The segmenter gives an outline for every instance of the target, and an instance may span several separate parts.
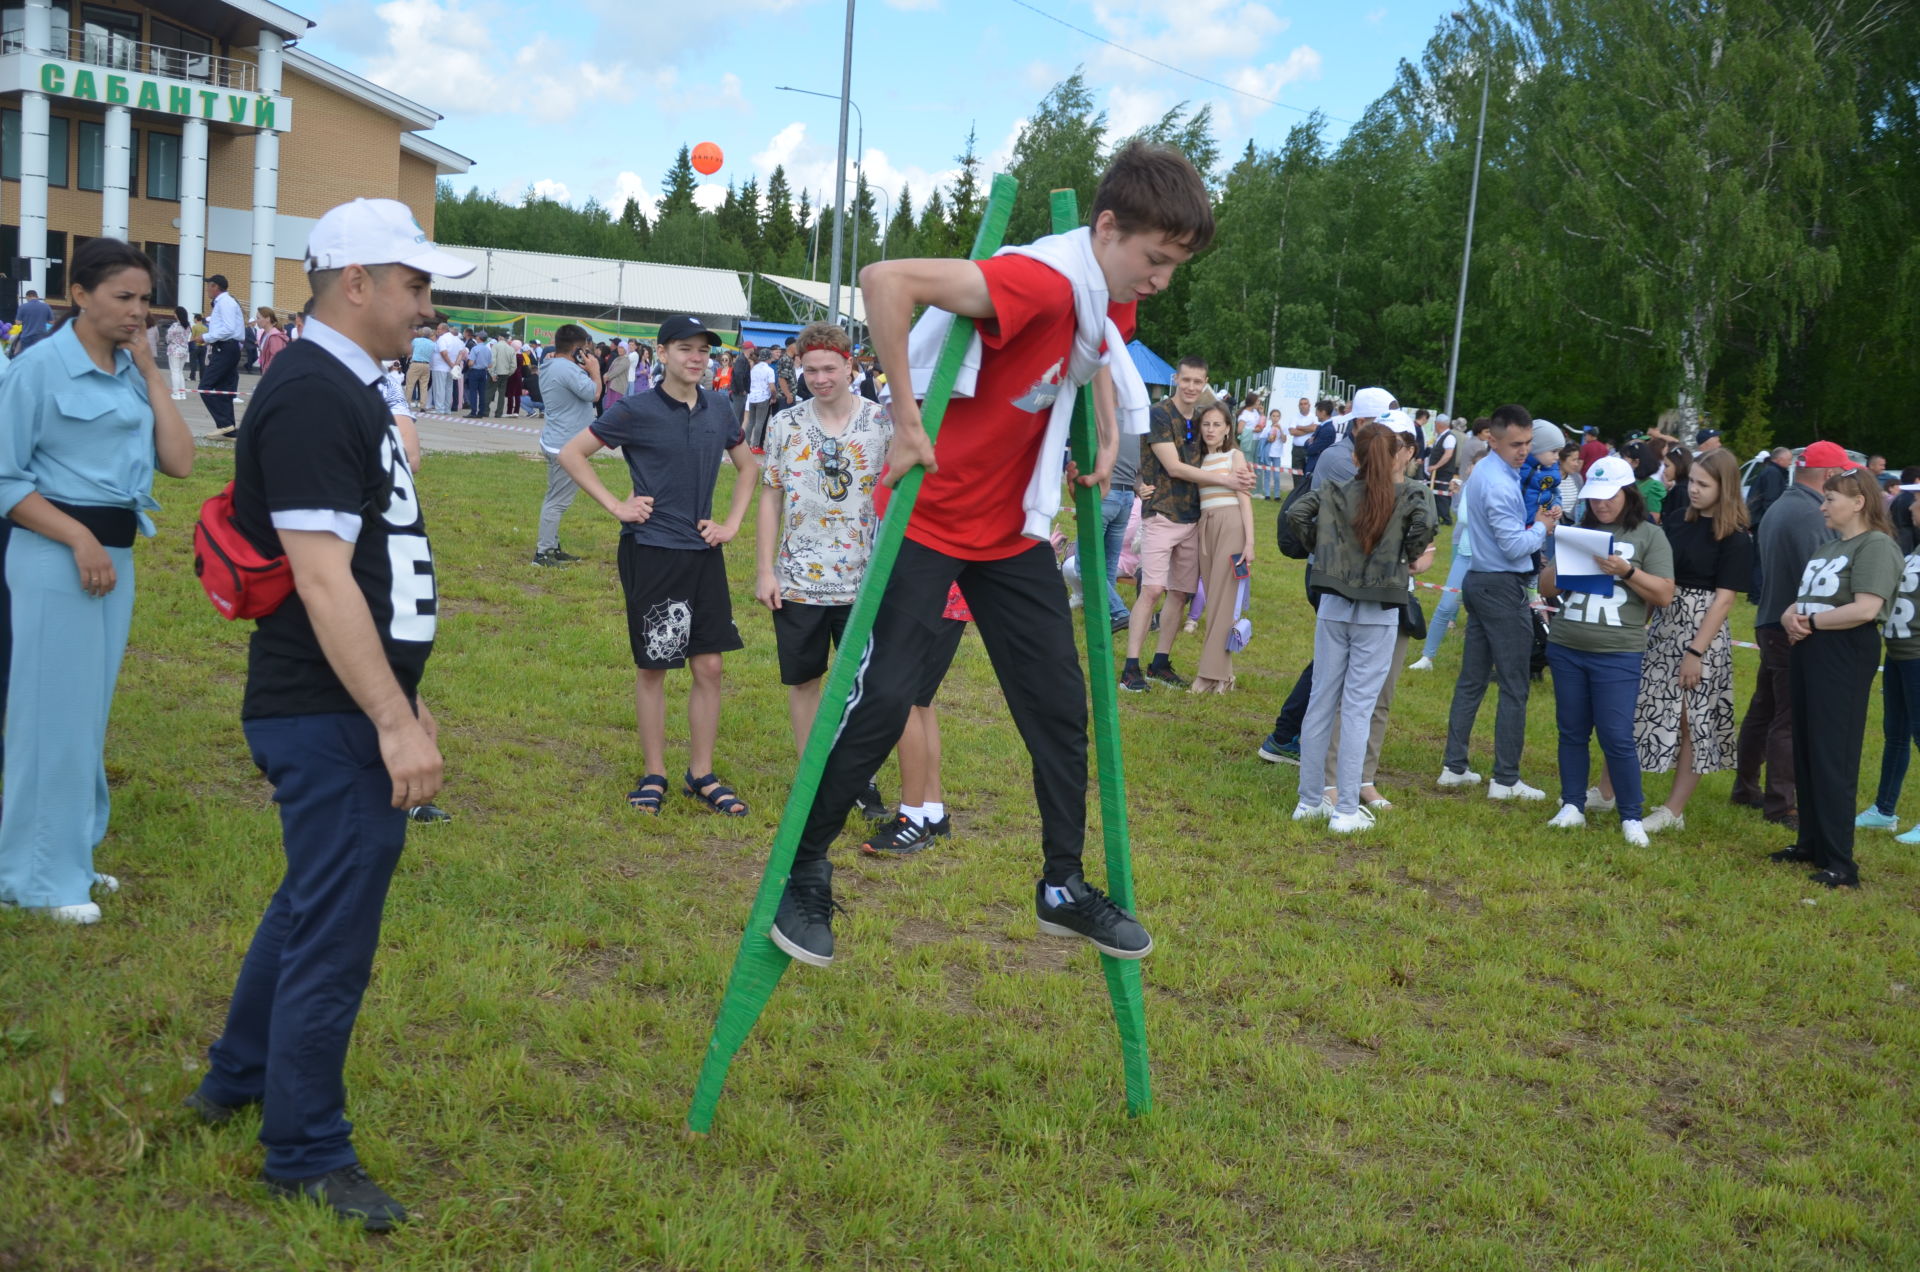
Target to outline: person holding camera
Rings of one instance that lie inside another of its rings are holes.
[[[548,486],[541,508],[535,554],[532,563],[538,566],[554,566],[581,559],[560,549],[559,522],[580,488],[558,461],[562,448],[596,419],[595,403],[603,390],[599,365],[586,330],[575,324],[565,324],[556,331],[554,353],[541,363],[538,377],[545,418],[540,440],[548,471]]]

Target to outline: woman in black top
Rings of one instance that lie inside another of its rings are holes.
[[[1729,616],[1734,603],[1750,584],[1753,554],[1747,509],[1739,487],[1739,470],[1731,452],[1710,452],[1692,463],[1686,484],[1675,488],[1662,523],[1674,560],[1675,599],[1653,612],[1635,716],[1635,742],[1643,772],[1676,772],[1670,796],[1645,814],[1642,827],[1650,834],[1669,828],[1684,829],[1685,808],[1704,774],[1734,768],[1737,756]],[[1685,453],[1675,447],[1668,456],[1676,460]]]

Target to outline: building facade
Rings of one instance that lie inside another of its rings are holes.
[[[308,54],[294,44],[313,24],[269,0],[0,0],[0,266],[10,295],[30,288],[57,302],[66,298],[66,263],[80,243],[97,234],[123,238],[146,250],[156,263],[155,305],[205,310],[204,279],[222,274],[244,308],[297,309],[307,298],[302,259],[309,230],[326,209],[356,197],[394,198],[406,203],[431,235],[437,177],[467,171],[471,161],[422,135],[441,119],[437,113]]]

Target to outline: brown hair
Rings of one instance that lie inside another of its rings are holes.
[[[1370,555],[1380,542],[1393,515],[1397,498],[1397,487],[1405,462],[1397,457],[1403,438],[1410,450],[1412,438],[1376,422],[1368,422],[1355,432],[1353,445],[1359,478],[1364,484],[1362,503],[1353,523],[1364,550]]]
[[[1836,471],[1828,477],[1824,485],[1824,490],[1857,496],[1863,499],[1862,515],[1870,529],[1892,536],[1894,532],[1891,520],[1878,483],[1864,468]]]
[[[825,322],[814,322],[803,328],[796,337],[801,354],[816,349],[826,349],[840,354],[851,360],[852,345],[848,332],[841,325]]]
[[[1663,444],[1663,452],[1660,461],[1662,465],[1671,462],[1674,469],[1674,487],[1677,488],[1689,481],[1693,462],[1692,456],[1683,446],[1668,446]]]
[[[1195,436],[1203,437],[1202,430],[1206,417],[1211,414],[1219,414],[1225,430],[1221,446],[1217,450],[1208,446],[1205,453],[1229,452],[1238,448],[1233,435],[1233,423],[1227,405],[1216,398],[1209,398],[1201,403],[1194,416],[1192,422]]]
[[[1160,233],[1197,254],[1209,246],[1216,228],[1206,185],[1194,166],[1181,152],[1135,139],[1120,149],[1114,156],[1095,193],[1088,224],[1096,223],[1103,212],[1112,212],[1121,234],[1149,231]]]
[[[1706,514],[1712,521],[1715,540],[1723,540],[1738,531],[1744,531],[1750,525],[1750,514],[1739,487],[1739,467],[1732,453],[1723,448],[1705,453],[1693,460],[1692,468],[1709,475],[1718,487],[1716,502]],[[1684,520],[1695,521],[1701,514],[1689,498]]]

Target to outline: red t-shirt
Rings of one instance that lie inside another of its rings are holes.
[[[1588,471],[1598,460],[1607,456],[1609,451],[1605,443],[1597,440],[1584,442],[1580,448],[1581,471],[1583,479]]]
[[[1032,477],[1052,404],[1065,378],[1076,329],[1072,289],[1068,279],[1032,257],[1007,255],[976,262],[985,277],[996,316],[978,323],[983,348],[974,396],[950,402],[935,444],[938,472],[925,476],[905,537],[949,556],[967,560],[999,560],[1018,554],[1036,542],[1023,537],[1025,491]],[[1136,322],[1136,303],[1109,305],[1109,313],[1124,338],[1131,338]],[[876,508],[884,516],[889,489],[875,489]]]

